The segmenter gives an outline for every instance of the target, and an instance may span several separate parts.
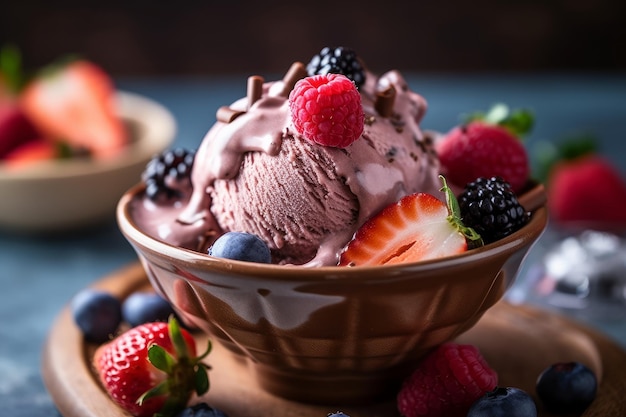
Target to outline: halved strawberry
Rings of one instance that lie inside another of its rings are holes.
[[[419,193],[408,195],[397,202],[386,207],[378,214],[363,224],[341,254],[339,266],[381,265],[420,261],[455,255],[466,251],[468,247],[466,238],[479,241],[480,237],[471,229],[465,228],[460,220],[458,205],[454,196],[443,178],[444,185],[443,189],[447,204],[431,194]]]
[[[65,65],[49,69],[33,80],[22,90],[19,101],[20,106],[32,122],[47,136],[66,143],[72,147],[87,149],[96,157],[109,157],[118,154],[127,142],[127,133],[122,121],[115,112],[114,103],[114,86],[108,74],[95,64],[84,60],[77,60]]]
[[[94,365],[103,386],[112,399],[120,406],[134,416],[141,417],[151,417],[156,414],[164,416],[175,415],[185,408],[193,392],[200,396],[208,390],[209,384],[207,372],[208,366],[200,362],[210,351],[211,344],[204,354],[195,358],[196,348],[194,339],[186,330],[181,329],[174,318],[170,318],[168,323],[159,322],[142,324],[127,331],[106,344],[99,347],[94,354]]]

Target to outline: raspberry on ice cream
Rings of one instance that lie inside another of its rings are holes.
[[[303,137],[321,145],[345,148],[359,138],[363,131],[364,114],[361,104],[361,99],[355,85],[346,77],[340,74],[330,74],[304,78],[298,81],[289,96],[289,101],[293,123],[297,131]]]
[[[419,124],[426,111],[426,102],[421,96],[411,91],[399,71],[390,71],[379,76],[363,69],[364,83],[357,91],[352,82],[342,75],[332,74],[309,76],[339,87],[349,97],[336,116],[345,117],[339,128],[351,132],[344,138],[331,140],[341,147],[328,146],[328,137],[322,134],[321,144],[312,141],[292,117],[289,96],[297,82],[308,76],[304,64],[295,62],[282,80],[266,82],[259,76],[249,77],[248,96],[220,109],[216,122],[209,130],[197,151],[191,175],[192,190],[184,190],[181,200],[168,203],[145,201],[135,208],[136,220],[145,231],[172,244],[204,252],[219,234],[229,231],[252,233],[262,238],[271,249],[274,262],[316,266],[337,264],[341,251],[360,226],[373,215],[406,195],[418,192],[437,193],[439,188],[439,163],[431,140],[422,133]],[[333,106],[325,105],[330,118]]]

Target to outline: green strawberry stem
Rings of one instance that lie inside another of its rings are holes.
[[[164,406],[154,417],[172,417],[186,407],[193,393],[200,396],[207,392],[209,388],[209,380],[207,371],[211,367],[201,362],[210,352],[212,348],[210,340],[204,354],[197,357],[190,357],[188,346],[184,338],[177,320],[172,316],[168,322],[168,330],[175,352],[174,356],[155,343],[151,344],[148,350],[148,360],[158,369],[167,374],[167,378],[162,382],[146,392],[136,401],[139,405],[151,398],[161,396],[167,396]]]
[[[585,155],[595,154],[599,151],[596,137],[592,134],[588,133],[575,133],[563,137],[556,141],[550,141],[546,140],[537,142],[533,150],[535,163],[534,169],[536,178],[543,183],[547,183],[550,172],[554,165],[560,162],[573,160]]]
[[[447,219],[467,240],[471,248],[482,246],[484,243],[481,236],[473,228],[465,226],[462,221],[458,202],[454,194],[443,175],[438,175],[443,184],[441,190],[445,196],[449,214]]]
[[[482,121],[489,124],[498,125],[506,128],[516,136],[521,139],[532,130],[534,123],[534,115],[530,110],[524,109],[516,109],[512,110],[505,104],[501,103],[497,103],[490,108],[487,112],[475,112],[465,117],[465,122],[468,123],[472,121]]]
[[[0,78],[3,78],[5,84],[12,94],[18,95],[27,84],[35,78],[40,77],[48,77],[57,73],[62,68],[68,65],[68,64],[81,58],[79,55],[73,54],[63,56],[35,71],[26,71],[23,66],[22,54],[19,48],[11,43],[0,47]]]

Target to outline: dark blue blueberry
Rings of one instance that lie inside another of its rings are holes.
[[[537,412],[536,406],[531,396],[523,390],[512,387],[498,387],[487,393],[473,404],[468,412],[467,417],[537,417]]]
[[[87,341],[95,343],[102,343],[109,340],[115,333],[122,320],[121,303],[117,298],[107,292],[90,289],[85,289],[76,294],[71,301],[70,306],[73,318],[79,328]]]
[[[217,409],[211,407],[205,403],[200,403],[186,408],[176,415],[176,417],[228,417],[225,413]]]
[[[592,403],[595,398],[597,390],[597,379],[594,373],[589,368],[582,364],[577,362],[567,362],[554,364],[544,370],[538,378],[536,386],[537,393],[542,402],[547,410],[554,413],[564,414],[581,413]]]
[[[217,257],[243,261],[262,263],[271,263],[271,253],[266,243],[257,236],[253,234],[242,232],[227,232],[218,238],[209,249],[208,254]]]
[[[137,292],[130,295],[122,304],[122,311],[123,319],[133,327],[144,323],[153,322],[164,322],[168,321],[169,317],[175,313],[170,303],[158,294],[150,292]]]
[[[340,411],[336,411],[338,412],[330,413],[329,413],[327,417],[349,417],[349,416]]]

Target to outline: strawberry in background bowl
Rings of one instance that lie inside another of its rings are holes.
[[[95,63],[80,58],[49,66],[27,80],[23,80],[20,69],[18,53],[6,47],[2,52],[0,75],[0,193],[4,196],[0,202],[0,228],[28,232],[43,232],[73,229],[91,225],[114,216],[115,205],[121,194],[134,183],[151,157],[171,145],[176,129],[175,120],[169,111],[161,105],[145,97],[127,92],[117,91],[110,76]]]

